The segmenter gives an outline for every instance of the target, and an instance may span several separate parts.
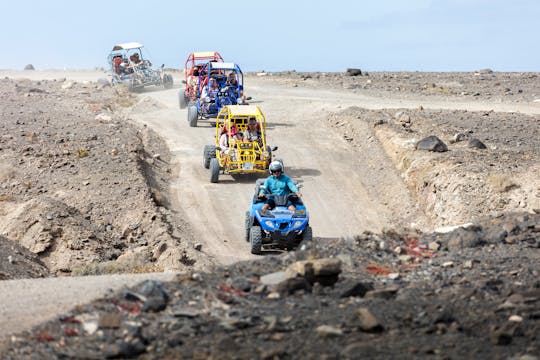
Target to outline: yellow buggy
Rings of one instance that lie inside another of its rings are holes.
[[[247,105],[229,105],[223,107],[216,118],[215,135],[215,145],[205,145],[203,155],[203,166],[210,170],[210,179],[211,183],[217,183],[220,172],[224,174],[265,174],[271,161],[272,155],[272,150],[276,151],[278,147],[272,148],[266,144],[266,119],[259,106]],[[241,137],[235,134],[244,134]]]

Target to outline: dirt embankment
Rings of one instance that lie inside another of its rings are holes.
[[[0,240],[4,248],[23,246],[36,256],[31,257],[16,249],[8,265],[2,267],[1,278],[6,279],[33,276],[72,274],[92,274],[126,272],[142,272],[185,269],[194,266],[199,260],[202,267],[206,260],[197,257],[192,248],[188,248],[182,237],[189,233],[189,226],[177,221],[177,215],[168,210],[167,198],[168,184],[174,170],[169,163],[169,153],[163,141],[147,128],[139,128],[129,122],[129,111],[154,106],[147,103],[139,103],[138,97],[95,83],[45,80],[41,81],[0,79],[1,104],[0,141]],[[18,265],[35,258],[39,259],[40,269],[28,272],[20,270]]]
[[[523,211],[531,212],[540,211],[540,162],[540,139],[539,116],[510,113],[480,112],[411,109],[369,110],[358,108],[349,108],[328,117],[328,124],[336,129],[354,149],[364,145],[366,140],[366,131],[376,137],[401,174],[404,180],[427,216],[431,218],[435,226],[444,226],[465,223],[496,212]],[[415,144],[429,136],[436,136],[446,145],[446,151],[436,152],[417,149]]]

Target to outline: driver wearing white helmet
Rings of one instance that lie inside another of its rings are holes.
[[[283,164],[279,161],[274,161],[269,165],[269,170],[272,175],[267,178],[262,189],[259,192],[258,196],[262,198],[268,193],[281,196],[291,194],[295,194],[296,198],[289,197],[287,204],[289,211],[295,211],[296,209],[295,204],[301,196],[301,194],[291,178],[284,174],[283,173]],[[264,214],[267,210],[275,207],[275,202],[272,197],[268,197],[261,210]]]

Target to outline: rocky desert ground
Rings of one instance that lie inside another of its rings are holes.
[[[0,279],[16,288],[16,279],[81,277],[116,274],[144,274],[175,270],[173,281],[149,280],[70,307],[35,326],[31,321],[13,331],[3,329],[0,353],[5,359],[108,358],[256,358],[271,359],[304,358],[349,359],[363,358],[504,359],[534,360],[540,358],[540,81],[537,73],[498,73],[487,69],[469,73],[250,73],[245,86],[268,116],[270,141],[279,145],[289,174],[304,183],[305,200],[311,211],[315,239],[292,252],[253,257],[241,236],[243,217],[255,180],[224,178],[211,186],[200,163],[203,144],[211,142],[212,123],[190,129],[176,101],[179,84],[173,90],[150,89],[134,94],[97,81],[22,73],[1,78],[0,197]],[[3,324],[12,324],[17,315],[3,311]],[[57,297],[70,297],[70,292],[58,292]],[[15,292],[5,298],[17,302]]]

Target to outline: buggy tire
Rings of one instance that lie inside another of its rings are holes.
[[[216,157],[216,147],[212,145],[205,145],[203,153],[203,164],[204,168],[209,169],[211,159]]]
[[[252,226],[250,229],[249,235],[249,239],[251,248],[251,253],[256,255],[261,254],[262,246],[262,230],[260,226]]]
[[[250,240],[250,231],[252,223],[250,213],[251,212],[247,211],[245,213],[245,240],[249,242]]]
[[[213,183],[217,183],[219,178],[219,174],[220,168],[218,159],[214,157],[215,158],[210,159],[209,167],[210,169],[210,182]]]
[[[173,79],[172,75],[168,74],[164,74],[163,79],[163,85],[165,89],[171,89],[173,86]]]
[[[188,108],[188,118],[189,126],[191,127],[195,127],[197,126],[198,114],[197,106],[195,105],[190,105]]]
[[[187,99],[185,95],[184,91],[180,90],[178,94],[179,102],[179,108],[181,109],[185,109],[187,106]]]

